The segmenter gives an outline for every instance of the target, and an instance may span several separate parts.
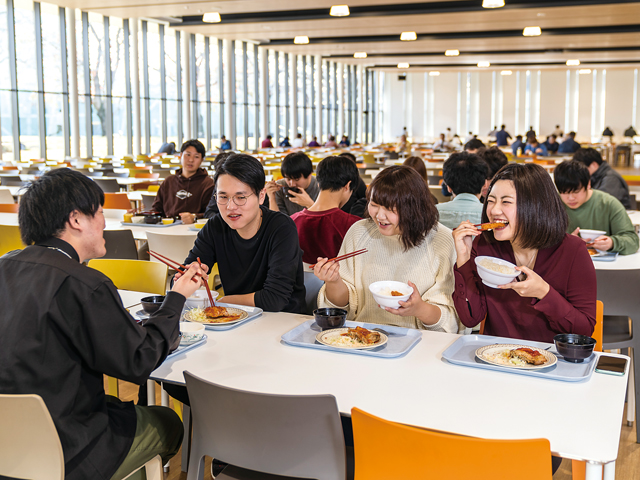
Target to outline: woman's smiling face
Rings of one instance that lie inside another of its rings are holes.
[[[517,224],[517,216],[516,191],[513,182],[509,180],[498,180],[493,186],[487,197],[487,205],[486,212],[489,222],[493,223],[496,222],[506,223],[505,228],[494,229],[493,233],[496,240],[501,241],[512,241],[515,236],[515,232]]]
[[[387,236],[400,235],[401,231],[399,225],[399,216],[395,210],[391,210],[387,208],[377,204],[373,200],[369,200],[368,211],[370,216],[376,223],[381,234]]]

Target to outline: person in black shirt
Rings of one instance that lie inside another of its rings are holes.
[[[163,407],[139,407],[105,395],[103,381],[104,374],[142,385],[178,342],[179,334],[178,322],[184,302],[200,286],[201,281],[192,281],[199,268],[193,265],[167,295],[160,309],[142,326],[138,325],[123,306],[114,284],[100,272],[80,263],[106,254],[103,232],[105,224],[102,208],[104,194],[94,182],[80,173],[67,169],[58,169],[47,173],[30,185],[20,201],[19,224],[25,249],[10,252],[0,258],[0,290],[3,294],[0,312],[0,394],[36,394],[42,397],[52,417],[62,445],[66,479],[120,479],[159,453],[165,462],[179,451],[183,433],[179,417],[170,409]]]

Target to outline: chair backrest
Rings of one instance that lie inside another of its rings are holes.
[[[98,186],[105,192],[109,193],[113,193],[120,192],[120,186],[117,181],[118,180],[112,179],[102,179],[98,177],[93,177],[93,179]]]
[[[0,188],[0,204],[11,204],[15,203],[14,199],[9,188]]]
[[[0,225],[0,256],[10,251],[16,250],[25,248],[21,240],[19,227],[16,225]]]
[[[400,478],[404,480],[415,480],[427,478],[488,480],[499,479],[552,480],[550,442],[545,439],[517,440],[492,440],[461,436],[417,428],[388,421],[369,414],[357,408],[352,408],[355,461],[355,480],[365,480],[389,478]],[[390,472],[380,467],[380,459],[390,466]]]
[[[594,349],[596,351],[602,352],[603,348],[603,313],[604,307],[603,302],[598,300],[596,303],[596,322],[592,336],[596,341],[596,345]]]
[[[312,315],[314,310],[317,308],[317,299],[318,293],[324,282],[315,276],[314,272],[304,271],[304,283],[306,291],[305,295],[306,311],[305,313],[308,315]]]
[[[0,203],[0,212],[3,213],[18,213],[19,204],[15,203],[10,203],[4,204]]]
[[[138,260],[138,256],[135,239],[131,230],[104,230],[103,235],[107,252],[101,259],[125,259]]]
[[[143,194],[141,195],[143,208],[146,211],[150,211],[156,198],[155,194],[151,195]]]
[[[150,250],[165,256],[179,263],[183,263],[193,246],[197,235],[196,231],[191,235],[182,235],[167,233],[160,233],[147,231],[147,239]],[[159,262],[154,257],[150,257],[153,262]]]
[[[190,400],[193,426],[193,436],[189,466],[190,475],[202,471],[204,454],[239,467],[276,475],[310,478],[321,480],[344,480],[346,476],[346,455],[342,427],[335,397],[328,395],[308,395],[300,396],[264,394],[238,390],[207,382],[185,371],[185,377]]]
[[[132,209],[131,202],[130,202],[126,193],[105,193],[105,200],[103,208],[108,209]]]
[[[19,175],[4,175],[0,177],[0,184],[4,186],[25,186],[30,183],[26,181],[23,181]]]
[[[166,283],[168,270],[165,264],[153,262],[137,260],[113,259],[94,259],[88,262],[88,266],[101,272],[111,279],[117,288],[127,290],[151,293],[161,295],[166,294]]]
[[[9,477],[24,478],[35,480],[62,480],[64,476],[64,461],[62,447],[54,423],[42,398],[38,395],[31,394],[27,395],[0,395],[0,455],[0,475]]]

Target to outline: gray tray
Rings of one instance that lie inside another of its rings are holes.
[[[168,354],[166,358],[172,358],[194,348],[195,348],[205,343],[207,339],[207,335],[205,334],[202,339],[189,345],[181,345],[175,350],[169,354]]]
[[[597,358],[601,352],[595,352],[582,363],[568,363],[556,350],[554,345],[548,350],[558,357],[557,363],[551,367],[538,370],[526,370],[499,366],[486,363],[476,358],[475,351],[479,348],[487,345],[500,344],[520,344],[545,349],[549,347],[548,343],[529,341],[503,337],[497,337],[481,335],[465,335],[460,338],[444,351],[442,355],[443,359],[453,364],[515,374],[531,376],[566,382],[576,382],[588,380],[594,371]]]
[[[229,325],[221,324],[217,324],[210,325],[206,324],[205,327],[207,330],[220,331],[230,330],[235,328],[252,320],[262,315],[263,311],[261,308],[241,305],[231,304],[216,302],[216,306],[230,307],[237,308],[248,312],[248,317],[236,323]],[[184,314],[185,309],[183,309]]]
[[[293,346],[323,350],[342,353],[371,356],[383,358],[397,358],[405,355],[422,339],[422,333],[418,330],[377,324],[348,321],[345,322],[345,327],[353,328],[359,326],[369,329],[380,328],[389,333],[388,340],[386,344],[374,349],[366,350],[344,349],[322,345],[316,341],[316,336],[321,330],[314,320],[310,320],[282,335],[281,340],[286,344]]]

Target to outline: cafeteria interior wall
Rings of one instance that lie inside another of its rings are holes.
[[[408,130],[411,134],[413,141],[418,141],[423,142],[427,141],[425,133],[425,116],[424,114],[425,108],[428,108],[425,96],[425,77],[421,74],[412,74],[406,80],[410,82],[407,86],[411,93],[411,102],[407,107],[408,109],[409,125],[406,125]]]
[[[517,85],[516,80],[516,75],[515,73],[511,75],[502,77],[502,120],[501,124],[505,124],[507,131],[515,138],[520,132],[516,131],[516,127],[515,122],[516,116],[515,101]]]
[[[552,133],[555,129],[555,125],[559,125],[564,129],[566,93],[565,83],[566,81],[566,71],[562,70],[541,71],[540,88],[540,123],[539,134],[544,138]]]
[[[434,118],[434,136],[437,138],[439,134],[446,131],[446,128],[450,128],[455,134],[457,122],[457,104],[458,76],[458,72],[442,72],[440,76],[434,77],[434,101],[433,108],[435,113]],[[463,132],[457,133],[464,139]]]
[[[590,142],[592,138],[597,133],[592,131],[592,118],[597,110],[594,109],[593,88],[594,75],[592,74],[578,74],[578,112],[576,138],[577,142]],[[597,107],[597,99],[596,104]]]
[[[384,110],[384,134],[383,141],[394,143],[398,141],[406,122],[407,117],[406,115],[407,105],[405,101],[405,81],[398,80],[398,74],[392,73],[385,73],[384,92],[385,97],[383,102]],[[409,130],[409,138],[413,137],[413,133]]]
[[[604,125],[596,135],[601,135],[603,129],[607,126],[611,129],[618,139],[622,140],[623,132],[630,126],[632,121],[633,101],[634,75],[633,69],[622,69],[618,70],[607,70],[606,75],[606,91]],[[638,124],[633,126],[638,130]]]
[[[477,76],[477,89],[476,93],[477,99],[477,120],[474,132],[483,135],[491,130],[494,125],[500,126],[497,116],[494,119],[492,125],[492,103],[497,101],[497,94],[495,99],[492,99],[493,91],[493,72],[480,72],[476,74]]]

